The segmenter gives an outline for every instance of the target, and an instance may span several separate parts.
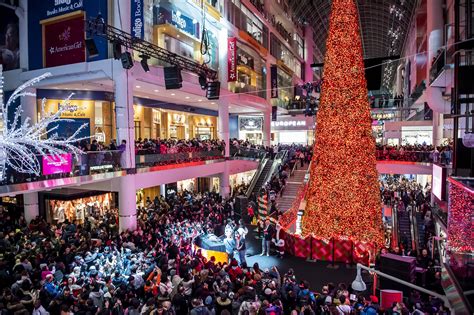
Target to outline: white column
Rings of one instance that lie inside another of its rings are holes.
[[[124,32],[131,33],[131,11],[130,13],[131,8],[130,1],[116,0],[114,0],[115,4],[113,4],[113,26],[124,31]]]
[[[128,175],[120,178],[119,191],[119,227],[120,231],[130,230],[131,232],[137,228],[137,215],[136,194],[135,179],[135,175]]]
[[[227,100],[225,99],[220,99],[218,105],[218,116],[219,114],[218,121],[218,135],[220,140],[224,140],[225,142],[225,157],[229,157],[230,155],[230,145],[229,118],[229,104]]]
[[[428,46],[428,53],[427,68],[426,81],[429,82],[430,78],[430,73],[432,62],[437,55],[437,51],[443,44],[444,19],[443,18],[443,0],[431,0],[427,2],[427,24]],[[433,89],[440,89],[436,87],[430,87],[428,83],[426,92],[427,94],[427,100],[430,107],[433,111],[433,131],[432,136],[434,145],[440,145],[443,137],[443,112],[440,112],[444,107],[439,105],[444,103],[441,94]]]
[[[28,69],[28,58],[29,54],[28,53],[28,24],[27,20],[28,14],[27,6],[28,0],[20,0],[19,5],[15,12],[19,19],[19,40],[20,62],[20,69]]]
[[[263,112],[264,117],[263,118],[263,130],[262,128],[263,134],[263,145],[266,146],[270,146],[271,140],[271,117],[272,113],[271,108],[270,106],[268,110]]]
[[[306,82],[309,82],[313,81],[313,67],[312,69],[311,65],[313,62],[313,31],[312,26],[308,25],[307,25],[304,30],[304,34],[305,56],[305,78]]]
[[[114,72],[115,94],[115,108],[117,137],[117,142],[120,146],[122,140],[126,140],[126,150],[122,153],[121,162],[122,168],[128,169],[135,168],[135,150],[134,145],[135,133],[134,126],[133,91],[134,79],[128,71],[122,68],[120,61],[114,61]]]
[[[230,183],[229,174],[228,163],[226,162],[225,164],[224,171],[223,173],[219,173],[219,185],[220,193],[223,198],[225,198],[229,197],[230,193]]]
[[[29,96],[31,95],[21,97],[21,103],[22,111],[21,116],[22,124],[28,116],[30,119],[30,125],[36,123],[37,121],[38,105],[37,107],[36,89],[34,88],[28,88],[27,87],[26,92],[36,94],[33,96]]]
[[[24,216],[27,223],[31,223],[29,222],[34,219],[39,215],[39,211],[38,194],[37,192],[33,192],[31,193],[26,193],[23,195],[24,205]]]
[[[165,184],[161,184],[160,187],[160,194],[164,199],[166,196],[166,186]]]

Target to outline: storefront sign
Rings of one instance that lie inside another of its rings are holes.
[[[142,39],[144,38],[144,4],[143,0],[132,0],[131,3],[131,32],[134,37]]]
[[[237,79],[236,65],[237,59],[237,49],[236,45],[237,41],[235,37],[231,37],[229,38],[228,39],[228,82],[235,82]]]
[[[108,0],[26,0],[28,11],[26,24],[28,29],[25,31],[28,35],[28,66],[29,70],[39,69],[48,66],[54,66],[82,62],[86,60],[98,60],[108,58],[108,44],[106,39],[97,36],[93,36],[94,41],[98,51],[98,55],[86,56],[84,42],[85,33],[84,28],[84,19],[89,17],[94,18],[100,13],[105,22],[108,20]],[[71,27],[69,33],[65,30],[67,26]]]
[[[68,13],[72,11],[82,9],[84,4],[82,0],[53,0],[53,6],[51,6],[51,8],[46,11],[46,15],[49,16],[53,16],[59,14],[63,14]]]
[[[315,127],[314,117],[304,117],[302,114],[297,116],[282,116],[278,117],[278,121],[271,121],[271,129],[276,131],[285,130],[311,130]]]
[[[199,29],[200,31],[199,24],[196,20],[184,15],[181,11],[173,9],[172,10],[168,10],[160,6],[158,20],[156,24],[162,24],[166,23],[170,24],[174,26],[178,29],[198,39],[200,36]]]
[[[260,131],[262,130],[263,122],[263,117],[239,117],[239,130],[242,131]]]
[[[84,14],[79,14],[72,18],[51,23],[43,24],[43,36],[44,40],[43,45],[44,67],[51,67],[74,63],[84,62],[86,58],[84,40]]]
[[[82,100],[74,100],[67,104],[62,104],[62,101],[58,100],[47,100],[45,104],[45,113],[49,114],[53,114],[57,112],[63,106],[65,106],[65,110],[61,113],[61,118],[90,118],[94,117],[93,113],[95,104],[94,105],[94,101]]]
[[[271,98],[278,98],[278,80],[277,71],[277,67],[276,65],[272,65],[270,71],[271,69]]]
[[[381,112],[377,113],[371,113],[371,118],[374,120],[390,120],[395,118],[395,114],[392,112]]]
[[[66,173],[71,172],[72,168],[72,154],[63,154],[59,155],[50,155],[42,156],[42,175],[48,175],[62,173]]]

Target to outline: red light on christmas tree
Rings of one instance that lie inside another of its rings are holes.
[[[324,66],[322,89],[318,114],[315,146],[305,214],[303,221],[303,235],[313,234],[317,238],[327,239],[336,238],[348,238],[354,241],[363,241],[378,244],[383,242],[381,203],[379,193],[378,174],[376,168],[375,141],[372,135],[370,113],[357,8],[354,0],[333,0]]]

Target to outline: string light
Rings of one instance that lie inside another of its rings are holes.
[[[362,47],[357,9],[354,0],[333,0],[324,69],[319,111],[317,118],[317,132],[309,185],[307,203],[303,220],[303,235],[313,234],[318,239],[349,239],[355,241],[364,241],[374,244],[383,244],[382,220],[375,152],[375,141],[371,133],[371,121],[364,69]]]
[[[460,253],[474,253],[474,233],[473,235],[474,228],[473,216],[474,202],[474,192],[469,190],[451,177],[449,180],[449,207],[448,230],[448,245],[450,250]]]
[[[71,153],[76,156],[82,152],[75,144],[86,138],[79,138],[78,135],[88,124],[86,123],[82,125],[70,136],[64,139],[60,138],[56,131],[59,126],[58,122],[71,122],[75,120],[61,118],[61,115],[70,109],[69,101],[73,94],[72,94],[60,104],[57,112],[53,114],[49,114],[45,112],[45,107],[46,99],[42,99],[41,116],[37,123],[30,124],[31,119],[28,117],[21,123],[21,115],[23,110],[21,105],[17,107],[14,114],[13,121],[8,120],[8,112],[18,98],[26,96],[36,97],[35,93],[28,92],[27,89],[42,80],[50,76],[52,73],[46,73],[28,81],[16,89],[8,100],[5,105],[2,97],[0,101],[1,111],[0,123],[3,124],[0,136],[0,179],[3,179],[5,167],[7,165],[17,172],[30,174],[41,175],[41,163],[36,155],[51,155],[59,157],[62,159],[61,155],[67,153]],[[0,81],[4,80],[0,68]],[[48,127],[53,123],[53,127]]]

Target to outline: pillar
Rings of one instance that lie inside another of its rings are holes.
[[[21,120],[22,124],[28,116],[30,120],[29,124],[31,125],[37,122],[37,116],[38,110],[36,94],[36,89],[34,88],[28,88],[27,87],[26,92],[35,95],[26,95],[21,97],[21,108],[22,106]]]
[[[230,193],[230,183],[229,174],[228,163],[226,162],[224,167],[224,171],[223,173],[219,173],[219,187],[220,193],[223,198],[225,198],[229,197]]]
[[[272,114],[271,107],[269,107],[269,109],[263,112],[264,117],[263,118],[263,129],[262,127],[263,135],[263,145],[266,146],[270,146],[271,140],[271,118]]]
[[[226,158],[230,156],[230,143],[229,120],[229,104],[227,100],[221,99],[218,104],[218,138],[225,141],[225,153],[224,155]]]
[[[113,4],[113,26],[124,31],[124,32],[131,33],[131,14],[130,9],[131,11],[131,6],[129,2],[128,1],[118,0],[114,0],[115,4]]]
[[[117,135],[117,144],[120,145],[124,139],[126,142],[126,147],[121,157],[121,166],[125,169],[131,169],[135,168],[135,149],[134,144],[135,136],[134,123],[133,116],[134,118],[133,99],[133,86],[134,80],[131,74],[126,70],[122,68],[120,61],[114,61],[115,106],[115,112]]]
[[[26,193],[23,195],[24,205],[24,216],[27,223],[39,216],[39,211],[38,194],[37,192],[34,192],[30,193]]]
[[[28,50],[28,24],[27,20],[28,12],[27,8],[28,6],[28,0],[19,0],[19,6],[16,8],[15,13],[19,19],[19,36],[20,66],[21,69],[28,69],[28,55],[29,57]]]
[[[313,46],[314,42],[313,41],[313,30],[312,26],[308,25],[306,25],[304,31],[304,43],[305,47],[304,54],[305,64],[304,68],[305,74],[305,82],[309,82],[313,81],[313,67],[312,69],[311,65],[313,62],[314,47]]]
[[[166,186],[165,184],[161,184],[160,187],[160,194],[164,199],[166,196]]]
[[[130,230],[131,231],[136,230],[137,226],[137,215],[136,194],[135,179],[135,175],[128,175],[120,178],[119,181],[119,227],[120,231]]]
[[[443,117],[444,107],[444,101],[440,92],[441,91],[435,91],[438,87],[429,87],[430,73],[433,59],[437,56],[437,51],[443,44],[444,21],[443,16],[443,0],[431,0],[427,2],[427,28],[428,48],[428,52],[426,81],[428,82],[426,91],[428,104],[433,111],[433,132],[432,136],[433,140],[433,145],[440,145],[443,138],[443,129],[444,121]]]

